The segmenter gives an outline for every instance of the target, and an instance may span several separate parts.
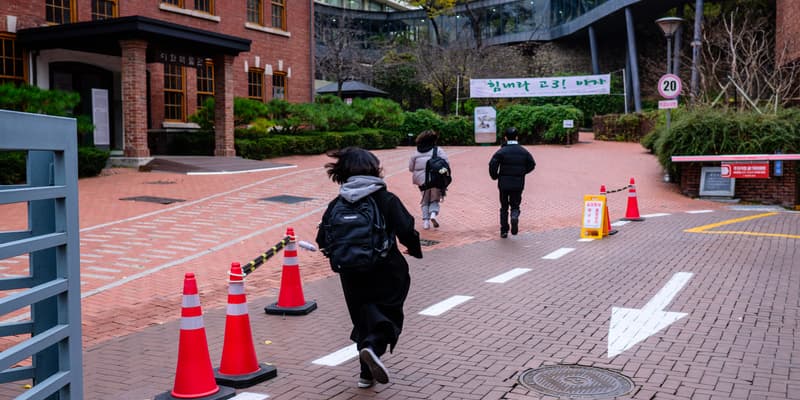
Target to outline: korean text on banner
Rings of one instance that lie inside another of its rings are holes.
[[[470,79],[470,98],[499,98],[569,96],[610,94],[610,74],[596,75],[559,77],[529,78],[476,79]]]

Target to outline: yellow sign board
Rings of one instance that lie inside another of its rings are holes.
[[[583,203],[583,214],[581,232],[581,238],[594,238],[601,239],[608,234],[608,225],[606,220],[607,216],[606,209],[606,195],[585,195]]]

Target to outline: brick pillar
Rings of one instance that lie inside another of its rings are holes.
[[[215,156],[221,156],[230,157],[235,156],[234,139],[234,116],[233,112],[234,94],[234,79],[233,64],[234,56],[230,55],[220,55],[214,58],[215,76],[214,74],[215,96]]]
[[[122,81],[121,88],[123,115],[124,157],[150,157],[147,139],[146,56],[147,41],[141,40],[121,40],[122,60],[121,69]]]

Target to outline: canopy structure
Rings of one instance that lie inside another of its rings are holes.
[[[349,97],[351,98],[356,97],[360,98],[381,97],[387,97],[388,93],[365,83],[358,81],[352,80],[350,81],[345,81],[342,85],[342,89],[341,93],[343,97]],[[338,85],[336,81],[332,83],[324,86],[316,90],[316,94],[329,94],[338,95]]]

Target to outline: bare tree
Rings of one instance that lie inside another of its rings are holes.
[[[787,48],[776,49],[774,16],[751,9],[742,10],[738,7],[718,18],[716,23],[707,23],[703,31],[704,41],[702,75],[702,94],[706,101],[711,101],[713,105],[723,96],[733,99],[739,98],[743,100],[733,102],[739,109],[752,108],[760,112],[769,105],[774,109],[786,104],[800,93],[798,82],[800,75],[800,63],[787,61]]]
[[[337,95],[341,97],[342,86],[345,81],[353,79],[361,73],[364,64],[360,62],[362,55],[359,49],[362,45],[362,32],[354,27],[350,18],[344,17],[323,20],[317,19],[315,26],[315,31],[318,41],[321,45],[316,58],[318,72],[324,79],[336,81],[338,85]]]

